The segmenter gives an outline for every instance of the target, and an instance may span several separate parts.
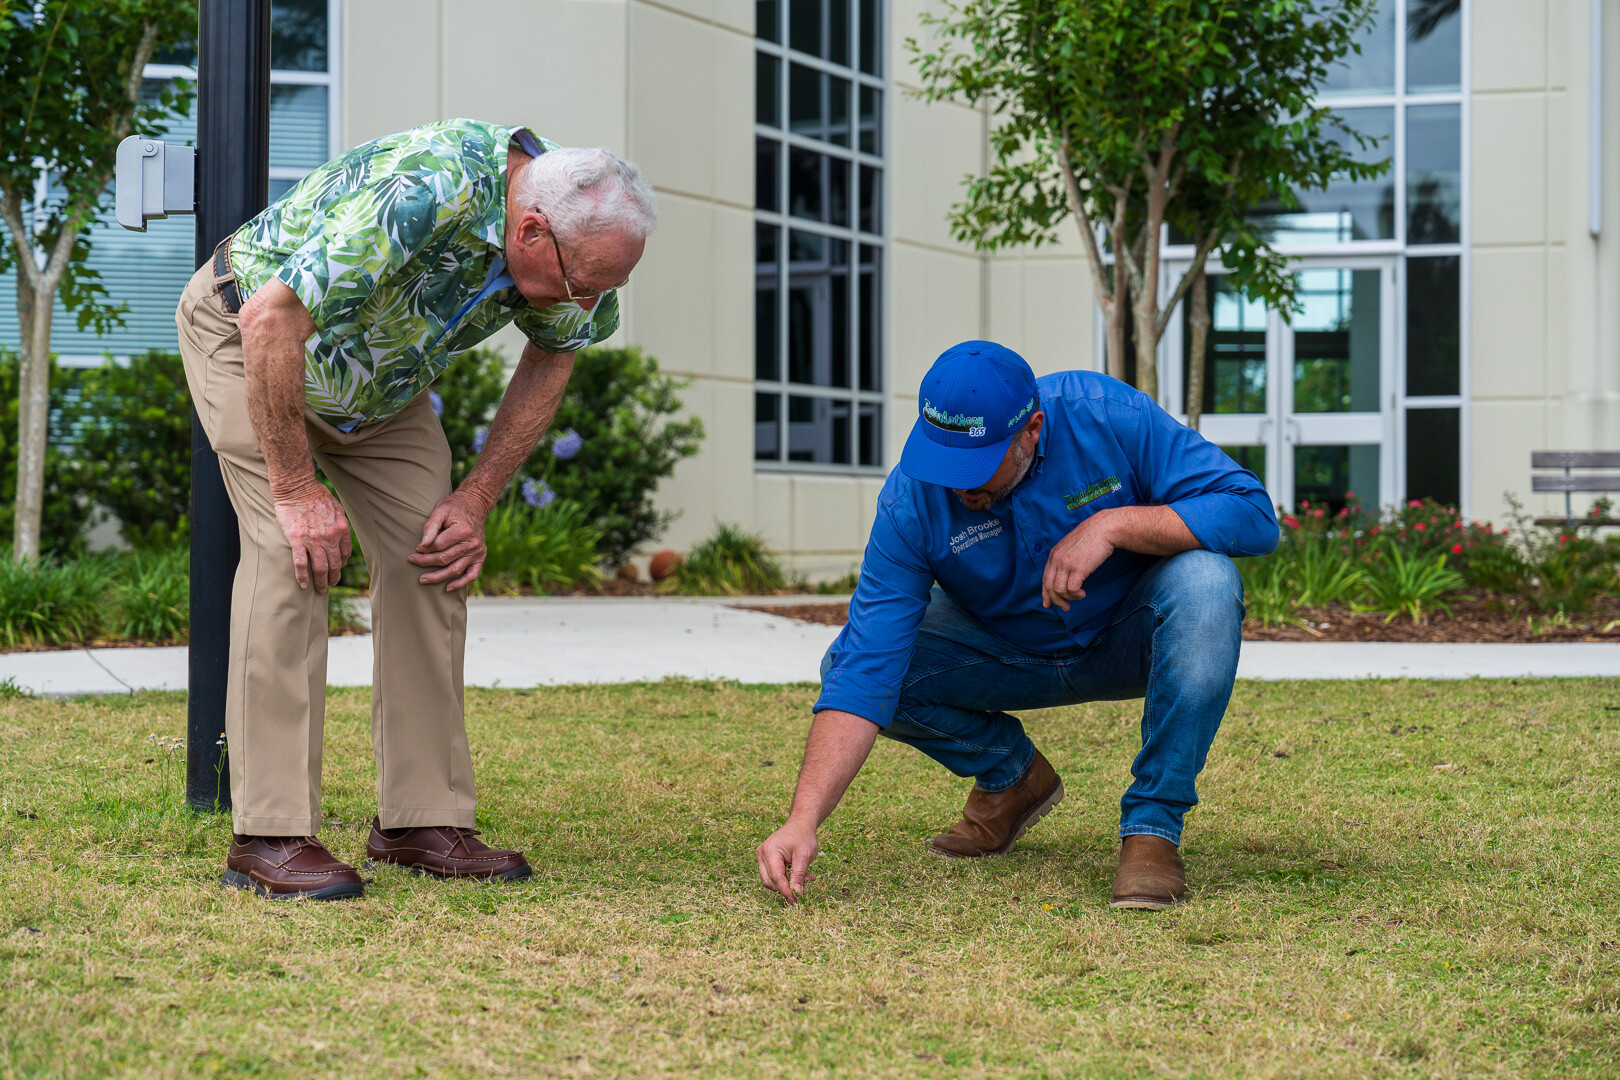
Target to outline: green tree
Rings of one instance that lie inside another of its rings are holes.
[[[85,265],[90,246],[84,232],[98,214],[101,198],[112,177],[117,144],[128,134],[160,132],[166,118],[190,108],[191,84],[180,79],[157,94],[142,93],[142,71],[153,54],[194,42],[197,22],[196,0],[0,0],[0,143],[7,151],[0,163],[0,215],[10,244],[0,246],[0,270],[16,265],[21,355],[13,557],[19,561],[37,556],[40,548],[50,394],[49,348],[53,305],[58,295],[82,328],[104,332],[121,321],[122,307],[111,303],[96,273]],[[36,201],[36,188],[42,174],[48,181],[49,197]]]
[[[1361,149],[1370,144],[1314,99],[1330,65],[1355,48],[1355,34],[1371,14],[1371,0],[969,0],[921,21],[936,32],[933,52],[908,42],[917,59],[926,99],[984,103],[995,118],[990,138],[993,161],[985,176],[967,178],[966,199],[951,212],[953,234],[983,250],[1056,242],[1060,225],[1074,215],[1106,325],[1108,371],[1125,379],[1127,324],[1133,328],[1139,389],[1157,397],[1156,348],[1178,303],[1203,276],[1207,257],[1218,248],[1238,290],[1290,310],[1294,280],[1246,212],[1269,198],[1297,206],[1296,190],[1324,187],[1333,178],[1370,179],[1388,165],[1363,163],[1334,133]],[[1196,251],[1188,268],[1161,297],[1161,238],[1166,224],[1186,235]],[[1194,337],[1207,337],[1207,289],[1199,289],[1205,300],[1202,329],[1194,313]]]

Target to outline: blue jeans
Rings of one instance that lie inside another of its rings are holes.
[[[1179,843],[1184,813],[1197,803],[1195,783],[1230,699],[1237,668],[1244,611],[1242,582],[1230,558],[1203,549],[1163,558],[1142,575],[1117,609],[1110,624],[1086,647],[1061,655],[1031,654],[999,638],[936,586],[921,627],[893,722],[882,735],[913,746],[960,777],[972,776],[986,792],[1014,785],[1037,753],[1019,720],[1004,710],[1038,709],[1084,702],[1144,697],[1142,747],[1132,766],[1134,781],[1122,798],[1120,835],[1151,834]]]

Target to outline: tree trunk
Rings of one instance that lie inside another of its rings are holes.
[[[19,412],[16,497],[14,518],[13,561],[22,562],[39,557],[41,544],[43,499],[49,415],[49,373],[50,337],[53,296],[42,296],[24,280],[25,274],[19,267],[19,308],[22,349],[19,358]]]
[[[1114,295],[1112,307],[1107,310],[1107,319],[1105,344],[1106,348],[1106,373],[1121,381],[1126,381],[1125,360],[1126,333],[1125,326],[1131,300],[1125,269],[1122,262],[1116,257],[1113,273],[1114,285]]]
[[[1200,267],[1193,282],[1188,296],[1190,337],[1188,354],[1189,360],[1185,407],[1188,426],[1196,431],[1200,428],[1205,380],[1205,369],[1208,335],[1211,324],[1207,273]]]

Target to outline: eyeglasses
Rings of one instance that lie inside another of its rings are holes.
[[[542,213],[541,217],[547,226],[548,234],[552,240],[560,273],[568,300],[575,303],[599,299],[605,292],[623,288],[629,279],[607,289],[591,292],[575,293],[569,278],[555,233],[546,217]]]

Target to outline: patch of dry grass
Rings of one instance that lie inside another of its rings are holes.
[[[925,857],[919,841],[953,820],[966,788],[911,751],[884,742],[825,832],[811,901],[788,910],[757,886],[751,848],[780,820],[799,758],[811,689],[695,684],[472,693],[469,709],[488,838],[525,847],[539,872],[522,886],[449,885],[382,870],[361,903],[272,905],[216,885],[229,824],[179,807],[180,772],[146,736],[184,726],[179,695],[0,703],[0,1076],[785,1076],[1614,1077],[1620,1054],[1620,863],[1611,851],[1620,767],[1620,689],[1599,681],[1241,685],[1217,742],[1184,840],[1196,900],[1173,913],[1110,911],[1118,801],[1136,745],[1137,707],[1125,702],[1030,714],[1027,726],[1064,776],[1069,798],[1006,859],[974,864]],[[366,693],[335,691],[329,705],[325,836],[339,856],[359,858],[373,807]]]

